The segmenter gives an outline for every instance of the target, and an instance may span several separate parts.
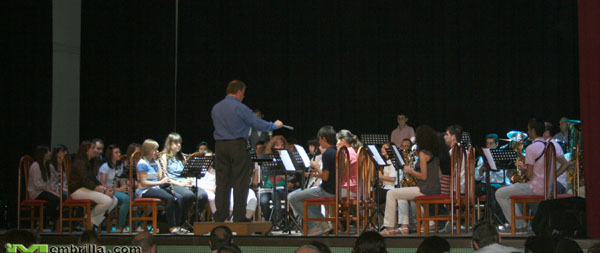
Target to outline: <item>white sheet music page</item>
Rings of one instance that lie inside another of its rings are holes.
[[[386,164],[385,162],[379,153],[377,147],[374,145],[368,145],[368,147],[372,154],[375,159],[378,166],[385,166]]]
[[[290,156],[287,150],[279,150],[280,157],[287,172],[288,171],[292,171],[292,172],[296,171],[296,170],[293,164]]]
[[[302,159],[303,163],[304,163],[304,167],[306,168],[310,167],[310,160],[304,148],[301,146],[297,144],[294,144],[296,150],[299,154]]]
[[[484,148],[482,149],[487,161],[488,161],[489,166],[492,171],[496,171],[497,169],[495,162],[492,156],[489,148]]]

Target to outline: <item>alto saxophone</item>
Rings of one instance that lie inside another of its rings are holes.
[[[510,177],[510,180],[512,184],[517,183],[526,183],[530,180],[527,177],[526,172],[521,170],[517,168],[515,173]],[[519,162],[524,163],[525,161],[525,156],[523,156],[522,152],[524,148],[524,141],[526,140],[521,140],[516,142],[514,146],[514,150],[517,154],[517,158],[516,162]]]
[[[403,177],[400,183],[402,187],[412,187],[417,186],[416,180],[415,180],[413,176],[406,173],[403,173]],[[412,167],[415,160],[416,152],[413,150],[409,151],[407,150],[403,150],[403,155],[406,161],[406,164]]]

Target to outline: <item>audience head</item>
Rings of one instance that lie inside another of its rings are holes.
[[[104,147],[104,143],[102,139],[98,138],[96,138],[92,140],[92,142],[94,145],[95,157],[101,158],[100,157],[102,156]]]
[[[302,245],[304,246],[300,246],[299,248],[295,250],[295,253],[320,253],[318,248],[312,245]]]
[[[408,120],[408,118],[404,112],[398,112],[396,117],[398,125],[398,126],[402,128],[405,127]]]
[[[336,132],[333,126],[324,126],[319,129],[319,130],[317,134],[317,138],[319,139],[319,144],[324,147],[327,146],[335,146],[337,142],[336,136]]]
[[[233,244],[229,244],[231,245],[224,245],[220,247],[217,251],[219,253],[241,253],[241,249],[237,246]]]
[[[166,155],[167,159],[169,159],[175,156],[176,158],[180,160],[184,160],[183,154],[181,152],[182,137],[177,133],[173,132],[168,135],[165,141],[165,143],[163,147],[163,154]]]
[[[227,227],[225,226],[217,226],[211,231],[209,241],[209,245],[211,249],[211,250],[215,250],[219,249],[223,246],[229,245],[233,244],[233,234],[231,230]]]
[[[416,143],[418,147],[419,151],[422,150],[427,150],[431,152],[433,156],[437,156],[440,150],[440,146],[439,139],[436,133],[430,126],[426,125],[422,125],[417,128],[416,133]]]
[[[545,127],[544,122],[540,120],[536,120],[535,118],[531,118],[528,123],[528,131],[529,137],[533,139],[538,137],[542,137],[542,136],[545,131]]]
[[[338,140],[336,144],[337,144],[338,148],[340,146],[352,147],[356,148],[359,144],[358,137],[348,130],[344,129],[341,129],[336,135],[337,140]]]
[[[110,168],[116,168],[113,166],[118,166],[121,162],[121,151],[117,144],[112,144],[107,147],[107,148],[105,156],[105,160]]]
[[[565,238],[560,238],[556,242],[555,251],[553,252],[560,253],[564,252],[575,253],[583,253],[583,251],[579,245],[578,244],[578,243],[573,240]]]
[[[590,248],[589,247],[587,253],[600,253],[600,242],[599,242],[595,244]]]
[[[386,247],[385,240],[382,235],[377,232],[373,231],[364,231],[359,237],[356,241],[354,247],[352,251],[354,253],[383,253],[387,252]]]
[[[154,140],[150,139],[146,139],[143,143],[141,147],[141,157],[147,160],[152,160],[156,154],[159,144]]]
[[[402,150],[408,151],[411,150],[411,149],[413,145],[412,141],[408,138],[406,138],[402,140],[401,145],[399,148]]]
[[[93,143],[87,140],[83,140],[79,146],[79,148],[76,157],[77,159],[81,159],[85,161],[87,161],[95,157],[95,152]]]
[[[142,251],[142,253],[152,253],[156,252],[156,240],[154,236],[150,233],[149,233],[145,231],[134,236],[132,243],[133,246],[140,246]]]
[[[322,253],[331,253],[331,251],[327,245],[322,242],[314,240],[308,244],[314,246],[320,251],[317,252]]]
[[[4,241],[2,246],[3,248],[6,243],[15,244],[21,244],[25,247],[29,247],[33,244],[37,244],[40,242],[40,238],[38,234],[30,231],[22,230],[18,230],[12,229],[14,230],[10,230],[4,234],[5,241]]]
[[[438,236],[430,236],[422,241],[417,250],[417,253],[443,253],[450,252],[450,244],[444,239]]]
[[[483,222],[476,225],[473,229],[473,246],[475,249],[479,249],[495,243],[500,243],[500,239],[501,240],[496,227],[491,224],[487,222]]]
[[[271,154],[275,152],[277,150],[286,149],[287,145],[288,147],[288,143],[284,136],[279,135],[275,135],[277,136],[273,136],[267,144],[265,149],[265,153],[267,154]]]
[[[526,239],[525,244],[525,248],[524,252],[538,253],[547,252],[554,252],[555,244],[554,238],[548,237],[534,236],[530,236]]]
[[[264,154],[266,151],[265,142],[261,140],[256,143],[255,149],[257,154]]]
[[[492,149],[496,149],[498,146],[498,142],[499,140],[498,135],[494,133],[491,133],[486,136],[486,148]]]
[[[97,232],[94,230],[85,230],[81,235],[78,240],[78,245],[100,245],[100,241]]]
[[[459,125],[452,125],[448,127],[444,136],[444,139],[447,146],[451,147],[455,144],[459,142],[462,135],[462,127]]]
[[[228,83],[228,85],[226,91],[227,95],[230,95],[236,97],[239,101],[243,101],[244,96],[246,87],[245,83],[239,80],[233,80]]]

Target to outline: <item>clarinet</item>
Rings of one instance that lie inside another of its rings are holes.
[[[178,199],[176,195],[175,194],[174,188],[171,183],[160,184],[160,188],[164,189],[168,193],[173,196],[174,200],[177,201]],[[160,159],[157,159],[160,168],[165,168],[165,170],[162,170],[163,177],[168,177],[168,176],[165,171],[166,169],[162,163]]]

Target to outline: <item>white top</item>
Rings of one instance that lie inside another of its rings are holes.
[[[396,178],[397,176],[397,172],[396,170],[391,163],[391,162],[389,159],[385,162],[390,165],[388,165],[383,168],[383,175],[388,177],[392,177]],[[392,182],[384,180],[381,180],[383,184],[383,188],[386,189],[394,189],[395,187],[396,180],[392,181]]]
[[[106,174],[106,180],[105,184],[108,186],[112,187],[115,179],[115,177],[119,177],[122,175],[123,171],[123,166],[122,164],[117,167],[119,168],[114,169],[109,167],[107,162],[106,162],[102,164],[102,165],[99,169],[98,177],[98,181],[102,182],[101,181],[101,176],[102,174]]]
[[[215,189],[216,185],[216,174],[214,169],[212,168],[210,168],[206,174],[201,178],[197,180],[197,186],[201,188],[206,190],[211,189]]]

